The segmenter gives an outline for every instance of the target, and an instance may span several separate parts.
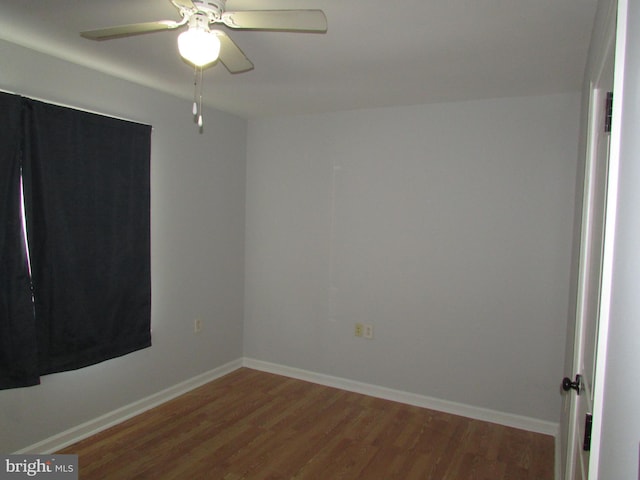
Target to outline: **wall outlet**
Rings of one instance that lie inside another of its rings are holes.
[[[374,335],[373,330],[373,326],[369,324],[364,324],[364,326],[363,337],[367,339],[373,339]]]
[[[202,329],[203,324],[202,319],[198,318],[197,317],[194,321],[194,327],[193,325],[194,331],[194,333],[200,333]]]
[[[357,337],[363,337],[364,331],[364,325],[361,323],[357,323],[355,324],[354,335]]]

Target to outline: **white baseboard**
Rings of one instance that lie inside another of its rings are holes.
[[[516,415],[425,396],[396,390],[346,379],[253,359],[244,357],[243,366],[253,369],[281,375],[371,396],[461,416],[529,431],[553,436],[557,439],[559,431],[559,424],[523,416]]]
[[[166,402],[242,367],[243,359],[238,359],[187,380],[147,397],[72,428],[14,453],[19,454],[50,454],[74,443],[120,423],[128,419]]]
[[[559,424],[444,400],[378,386],[249,358],[243,358],[231,362],[182,382],[157,393],[72,428],[14,453],[19,454],[50,454],[144,412],[240,368],[244,367],[285,376],[353,392],[466,417],[553,436],[558,440]]]

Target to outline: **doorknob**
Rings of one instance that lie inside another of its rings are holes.
[[[571,390],[572,389],[576,390],[576,391],[579,396],[580,392],[582,376],[578,374],[575,378],[575,381],[570,381],[572,380],[568,377],[564,377],[562,381],[562,387],[565,392],[567,392]]]

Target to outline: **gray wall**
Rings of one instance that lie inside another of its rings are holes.
[[[244,349],[248,357],[396,389],[557,423],[560,411],[559,380],[562,376],[569,299],[574,198],[576,176],[580,94],[557,95],[250,120],[247,149],[247,208]],[[353,336],[354,322],[373,324],[376,338],[370,342]]]
[[[0,89],[152,124],[152,214],[153,348],[81,370],[45,377],[41,386],[0,392],[0,432],[0,451],[12,452],[243,356],[543,420],[557,421],[561,403],[556,386],[561,375],[569,294],[571,232],[577,151],[579,96],[574,94],[348,112],[246,121],[214,110],[206,110],[204,135],[199,135],[190,119],[190,103],[98,73],[0,41],[0,59],[12,68],[0,68]],[[374,325],[374,341],[353,338],[353,325],[356,320]],[[203,334],[192,334],[193,318],[205,319]]]
[[[242,356],[245,168],[246,121],[214,110],[205,111],[205,134],[199,135],[191,119],[191,103],[0,41],[0,89],[135,120],[153,125],[151,172],[152,216],[152,318],[153,344],[151,348],[81,370],[43,377],[41,386],[0,392],[0,452],[12,452],[217,367]],[[193,335],[193,321],[196,316],[204,319],[204,327],[201,335]]]
[[[621,39],[626,45],[626,55],[616,61],[624,64],[624,77],[617,79],[616,88],[623,84],[623,88],[615,91],[622,104],[622,127],[620,134],[618,205],[615,233],[611,305],[605,363],[604,395],[598,479],[639,479],[640,421],[638,410],[640,403],[640,384],[637,379],[640,368],[640,227],[639,217],[640,203],[640,120],[640,40],[640,2],[636,0],[621,1],[622,13],[626,12],[626,37]]]

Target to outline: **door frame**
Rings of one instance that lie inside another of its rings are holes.
[[[602,288],[597,352],[595,370],[596,380],[594,386],[594,402],[592,440],[589,467],[589,480],[597,480],[599,475],[600,445],[600,439],[602,427],[602,417],[605,388],[605,378],[612,291],[615,236],[617,216],[620,152],[620,144],[622,125],[622,100],[625,58],[626,53],[627,17],[628,0],[612,0],[613,7],[610,12],[612,17],[608,22],[609,29],[615,41],[614,52],[614,73],[613,88],[614,92],[612,112],[609,163],[609,173],[603,257]]]
[[[585,244],[590,241],[584,238],[587,231],[585,222],[591,214],[589,193],[592,169],[595,159],[595,152],[593,134],[594,128],[594,89],[607,63],[608,55],[613,55],[614,63],[613,92],[613,106],[609,153],[609,171],[607,183],[600,298],[593,391],[593,421],[588,475],[590,480],[596,480],[598,476],[600,441],[605,380],[606,354],[609,324],[616,213],[621,121],[621,97],[625,49],[627,0],[601,0],[599,4],[589,52],[584,87],[588,88],[585,108],[589,110],[587,120],[583,126],[586,130],[581,138],[585,164],[583,190],[579,249],[578,286],[575,301],[575,327],[573,334],[572,374],[577,373],[581,356],[582,313],[586,265]],[[573,459],[576,452],[574,440],[578,420],[576,411],[577,401],[574,393],[570,401],[568,434],[562,447],[564,463],[561,474],[567,480],[573,480],[575,475]]]

